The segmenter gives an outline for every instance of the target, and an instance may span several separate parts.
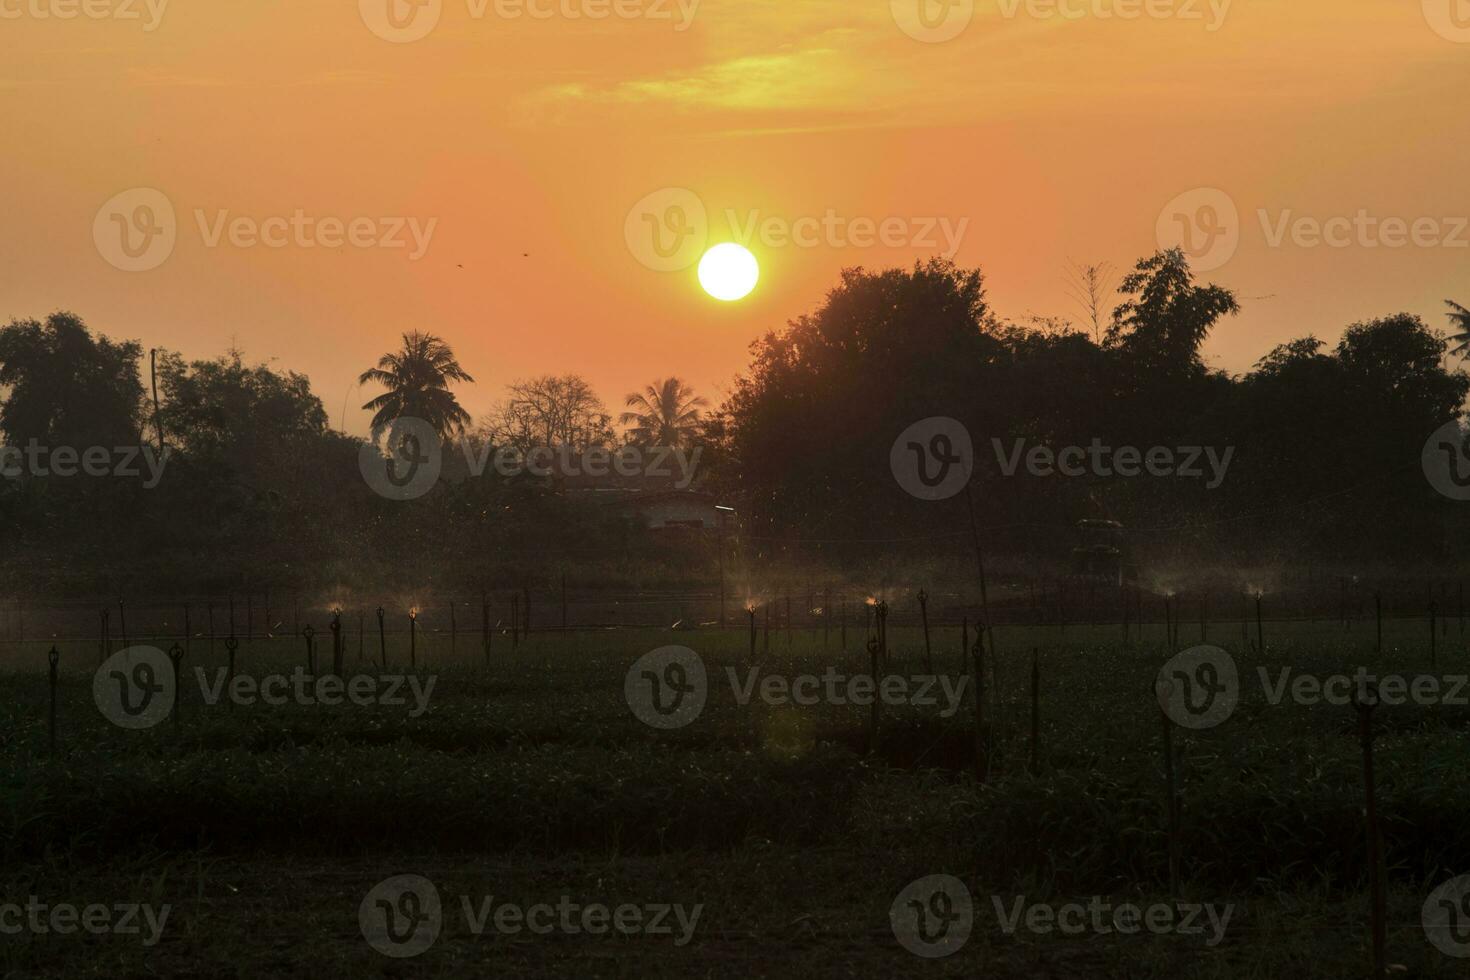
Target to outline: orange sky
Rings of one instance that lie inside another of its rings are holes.
[[[930,4],[926,23],[913,17],[911,0],[614,0],[396,0],[397,24],[424,37],[394,43],[385,0],[243,0],[235,3],[146,0],[0,0],[0,112],[9,146],[0,163],[7,231],[0,243],[0,316],[36,316],[67,307],[107,334],[211,357],[235,342],[250,356],[308,372],[335,425],[366,431],[353,378],[410,327],[446,337],[478,380],[462,397],[477,416],[517,377],[568,370],[586,375],[616,410],[622,392],[675,372],[715,399],[744,364],[751,339],[817,304],[843,266],[908,264],[945,248],[941,228],[962,229],[956,261],[984,268],[998,313],[1077,316],[1063,282],[1068,258],[1126,265],[1154,249],[1165,204],[1199,187],[1221,190],[1239,211],[1238,248],[1207,277],[1237,290],[1246,308],[1208,343],[1212,363],[1242,371],[1273,344],[1310,331],[1332,340],[1347,322],[1408,309],[1443,327],[1443,298],[1470,303],[1470,102],[1470,1],[1458,0],[1234,0],[1094,0],[1030,1]],[[625,234],[634,204],[667,188],[687,188],[706,211],[711,244],[759,219],[831,219],[808,246],[758,240],[763,280],[749,300],[725,306],[698,292],[693,269],[651,270]],[[432,231],[424,253],[287,234],[280,248],[212,238],[220,220],[290,218],[299,211],[311,219],[372,219],[367,244],[401,220]],[[160,192],[174,211],[174,251],[146,272],[119,269],[108,256],[106,202],[140,187]],[[1395,248],[1356,230],[1339,247],[1271,237],[1287,211],[1294,217],[1420,220],[1420,241]],[[889,243],[862,241],[888,220]]]

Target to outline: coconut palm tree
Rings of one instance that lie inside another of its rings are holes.
[[[1450,307],[1451,311],[1448,315],[1458,332],[1450,334],[1449,340],[1455,345],[1451,348],[1451,353],[1463,357],[1470,353],[1470,309],[1450,300],[1446,300],[1446,305]]]
[[[402,349],[382,356],[375,368],[363,372],[359,379],[360,384],[371,382],[380,384],[389,390],[364,404],[363,408],[376,412],[370,425],[375,439],[397,419],[405,416],[420,418],[432,425],[442,438],[462,432],[471,418],[448,389],[451,382],[473,382],[473,378],[462,369],[449,345],[435,335],[417,331],[402,335]]]
[[[631,410],[621,414],[620,423],[630,426],[628,436],[633,444],[677,447],[686,446],[693,442],[700,416],[700,409],[708,405],[707,400],[694,394],[692,389],[676,376],[650,383],[643,391],[627,394],[625,404]]]

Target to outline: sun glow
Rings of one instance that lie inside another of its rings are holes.
[[[747,249],[737,243],[723,243],[709,249],[699,263],[698,272],[699,281],[707,293],[717,299],[728,302],[742,299],[753,290],[759,278],[759,267],[755,256]]]

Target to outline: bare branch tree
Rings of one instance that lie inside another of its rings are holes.
[[[1117,279],[1112,266],[1107,262],[1082,264],[1069,259],[1066,274],[1067,294],[1081,309],[1084,320],[1091,324],[1095,343],[1101,343],[1105,313],[1109,299],[1115,291]]]

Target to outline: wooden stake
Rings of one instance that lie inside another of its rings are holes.
[[[183,650],[176,642],[167,653],[172,665],[174,684],[174,695],[173,714],[174,732],[176,739],[181,733],[181,706],[184,687],[181,671],[181,661],[183,657]]]
[[[934,671],[932,657],[929,626],[927,613],[928,595],[922,588],[918,594],[925,648],[925,672],[932,675]]]
[[[227,691],[235,676],[236,664],[236,653],[239,643],[232,634],[225,641],[228,662],[226,684]],[[234,704],[233,698],[226,698],[227,710],[233,710]]]
[[[876,638],[868,641],[870,668],[870,674],[873,684],[873,694],[870,712],[869,753],[876,754],[879,745],[881,716],[881,699],[879,692],[881,682],[880,673],[880,646]]]
[[[385,618],[385,609],[380,605],[376,611],[380,644],[380,666],[386,670],[388,663],[386,653]]]
[[[974,750],[974,772],[977,782],[986,782],[988,770],[988,755],[986,747],[984,711],[985,696],[984,669],[984,657],[985,639],[983,630],[977,632],[975,644],[972,653],[972,677],[975,723],[973,736]]]
[[[1255,598],[1255,604],[1258,652],[1264,656],[1265,651],[1263,635],[1262,594],[1258,592]]]
[[[1179,899],[1180,844],[1180,811],[1176,786],[1175,763],[1172,735],[1174,724],[1161,707],[1160,712],[1163,728],[1163,740],[1166,782],[1168,835],[1168,868],[1171,902]]]
[[[1386,890],[1381,839],[1376,802],[1372,713],[1378,702],[1376,689],[1366,701],[1361,696],[1362,692],[1355,692],[1355,705],[1358,713],[1360,741],[1362,750],[1366,826],[1370,882],[1372,950],[1374,977],[1381,978],[1386,975]]]
[[[1031,670],[1031,711],[1030,715],[1031,737],[1031,750],[1030,769],[1033,774],[1039,772],[1039,723],[1040,719],[1039,704],[1039,652],[1038,648],[1033,648]]]
[[[1376,642],[1375,651],[1380,654],[1383,652],[1383,631],[1382,612],[1381,593],[1375,592],[1374,597],[1376,629]]]
[[[60,657],[58,649],[54,646],[48,651],[49,685],[49,710],[48,714],[49,754],[53,759],[57,754],[57,718],[59,661]]]

